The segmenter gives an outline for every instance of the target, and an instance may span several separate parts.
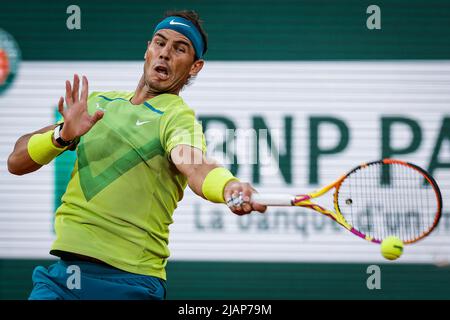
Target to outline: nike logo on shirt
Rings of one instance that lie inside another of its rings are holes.
[[[146,123],[151,122],[149,121],[143,121],[137,120],[136,123],[137,126],[140,126]]]

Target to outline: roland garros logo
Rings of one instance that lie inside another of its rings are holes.
[[[20,60],[20,51],[18,46],[16,42],[12,36],[8,33],[2,29],[0,29],[0,96],[4,93],[13,82],[17,74]]]

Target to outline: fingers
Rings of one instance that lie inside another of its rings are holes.
[[[241,215],[243,214],[241,206],[242,198],[240,200],[239,195],[240,197],[239,193],[241,189],[240,184],[241,186],[241,183],[237,181],[230,181],[226,186],[224,192],[224,198],[228,207],[229,207],[232,212],[236,214]]]
[[[74,74],[73,85],[72,95],[72,99],[74,103],[78,101],[79,101],[79,82],[80,84],[79,78],[77,74]]]
[[[81,97],[80,99],[87,102],[88,96],[88,81],[86,77],[84,75],[82,78],[82,85],[83,85],[81,93]]]
[[[267,210],[267,206],[256,203],[252,203],[253,210],[257,211],[261,213],[263,213]]]
[[[58,104],[58,110],[60,114],[64,117],[64,98],[62,97],[60,97]]]
[[[104,114],[104,112],[100,111],[96,111],[94,115],[91,118],[92,125],[93,125],[97,122],[103,118]]]
[[[253,209],[250,203],[246,201],[244,201],[242,205],[242,210],[247,213],[251,213],[249,212],[253,211]]]
[[[227,187],[224,194],[227,205],[233,213],[240,215],[248,214],[255,210],[262,213],[266,211],[267,207],[253,202],[251,200],[252,193],[256,191],[247,183],[234,182],[233,184]]]
[[[250,204],[251,197],[253,192],[253,190],[252,186],[248,183],[241,183],[242,199],[244,204]]]
[[[228,203],[229,208],[236,214],[241,215],[245,214],[245,211],[243,211],[242,204],[243,200],[242,199],[242,192],[234,191],[232,194],[231,199]]]
[[[66,80],[65,84],[66,86],[66,91],[65,98],[67,106],[69,107],[80,100],[87,101],[88,95],[88,82],[86,77],[84,75],[82,78],[82,85],[81,96],[80,93],[80,80],[78,75],[74,73],[73,84],[73,88],[69,80]]]
[[[73,104],[72,95],[72,90],[71,86],[70,81],[66,80],[65,85],[66,85],[66,89],[65,100],[68,107],[69,107]]]
[[[252,211],[252,207],[250,203],[251,197],[253,190],[249,184],[247,189],[247,185],[246,188],[245,186],[242,192],[242,202],[243,200],[242,207],[243,211],[249,213]]]

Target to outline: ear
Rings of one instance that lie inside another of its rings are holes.
[[[190,76],[195,76],[200,72],[204,65],[204,60],[200,59],[196,61],[195,61],[191,67],[191,69],[189,73]]]

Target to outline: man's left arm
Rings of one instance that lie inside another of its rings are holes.
[[[229,171],[206,157],[200,149],[187,145],[181,144],[174,147],[170,153],[171,159],[178,170],[187,178],[189,186],[195,193],[203,198],[213,202],[226,203],[232,212],[239,215],[247,214],[253,211],[265,212],[266,206],[251,201],[251,196],[256,190],[248,183],[240,182],[237,178],[233,177]],[[239,197],[244,202],[240,205]]]

